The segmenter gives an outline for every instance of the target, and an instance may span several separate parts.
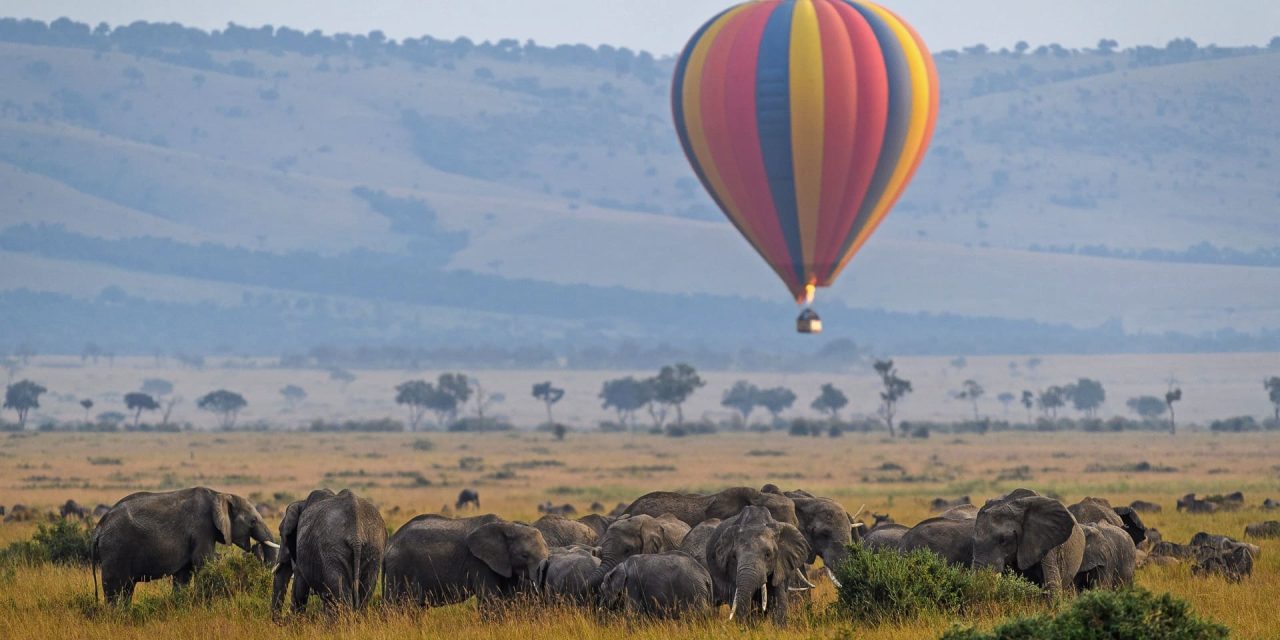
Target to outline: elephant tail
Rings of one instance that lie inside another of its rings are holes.
[[[363,545],[360,541],[352,541],[351,546],[353,553],[353,575],[351,605],[353,611],[359,607],[360,595],[361,567],[360,568]]]
[[[98,575],[97,571],[98,563],[98,539],[96,535],[91,539],[90,548],[91,574],[93,580],[94,588],[95,604],[100,603]]]

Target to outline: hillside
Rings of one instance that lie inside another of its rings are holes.
[[[0,290],[41,292],[93,310],[103,288],[115,286],[139,301],[244,310],[246,299],[320,299],[382,312],[377,328],[326,332],[294,309],[293,347],[322,341],[433,344],[452,340],[440,333],[474,322],[469,340],[507,344],[621,338],[793,348],[769,328],[785,331],[791,313],[780,286],[721,218],[693,178],[671,132],[667,103],[671,61],[623,50],[418,39],[403,41],[236,28],[216,33],[141,23],[106,31],[72,23],[2,20],[0,29],[0,194]],[[874,347],[947,352],[958,344],[988,352],[1051,344],[1057,349],[1095,352],[1100,337],[1129,334],[1136,349],[1272,348],[1280,321],[1280,282],[1274,265],[1116,259],[1126,251],[1181,251],[1201,243],[1246,253],[1280,247],[1276,99],[1280,92],[1280,51],[1199,48],[1184,42],[1125,51],[942,52],[938,57],[944,99],[935,145],[907,197],[826,301],[840,335]],[[36,342],[45,350],[79,349],[42,334],[40,318],[5,304],[9,332],[0,343]],[[217,338],[248,346],[280,341],[267,313],[245,335]],[[867,312],[916,319],[914,334],[877,329]],[[1013,323],[1023,343],[975,331],[983,318]],[[294,271],[333,274],[324,282],[280,276]],[[207,255],[216,268],[184,262],[183,255]],[[1082,255],[1069,248],[1102,246],[1115,253]],[[93,326],[71,323],[64,333],[81,336]],[[1079,337],[1053,344],[1066,325]],[[397,291],[386,284],[422,280]]]

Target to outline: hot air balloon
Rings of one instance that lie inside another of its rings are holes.
[[[830,286],[894,206],[921,162],[933,132],[939,101],[937,71],[922,38],[906,23],[886,8],[859,0],[758,0],[739,4],[714,17],[696,32],[678,59],[672,93],[674,123],[684,150],[699,179],[731,222],[778,275],[800,305],[812,305],[815,288]],[[820,333],[822,323],[812,308],[806,308],[796,323],[801,333]]]

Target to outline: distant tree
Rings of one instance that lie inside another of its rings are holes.
[[[978,408],[978,399],[984,395],[985,390],[979,383],[972,379],[963,381],[961,390],[956,393],[956,397],[962,400],[966,400],[972,403],[975,422],[980,420]]]
[[[1037,404],[1045,415],[1048,417],[1056,419],[1058,410],[1066,405],[1066,396],[1064,388],[1059,386],[1052,386],[1047,389],[1041,391],[1037,399]]]
[[[758,394],[759,405],[765,408],[771,415],[775,423],[779,418],[780,413],[788,409],[793,405],[797,398],[796,394],[790,389],[783,387],[776,387],[767,389],[760,390]]]
[[[559,423],[555,423],[552,429],[553,434],[556,440],[563,441],[566,435],[568,430],[566,426]]]
[[[438,390],[452,397],[459,408],[465,406],[472,394],[472,386],[471,381],[464,373],[443,373],[437,379],[436,386]]]
[[[356,375],[344,369],[338,368],[333,368],[329,370],[329,379],[339,383],[341,390],[345,391],[350,383],[356,380]]]
[[[501,393],[489,393],[478,378],[468,378],[469,395],[474,396],[477,417],[483,421],[485,418],[485,412],[494,405],[499,404],[505,400],[505,395]]]
[[[628,377],[605,381],[598,396],[602,401],[602,408],[614,410],[617,414],[619,423],[625,426],[630,425],[634,432],[634,413],[648,404],[648,400],[644,383],[632,377]]]
[[[706,385],[705,381],[699,376],[694,368],[687,364],[682,363],[674,365],[664,366],[654,380],[654,398],[661,403],[675,408],[677,415],[677,425],[683,425],[682,405],[697,389]]]
[[[396,387],[395,403],[408,407],[410,428],[411,432],[417,430],[426,411],[432,410],[432,396],[437,392],[430,384],[422,380],[415,380],[402,383]]]
[[[82,363],[91,359],[95,365],[96,365],[103,352],[102,347],[93,342],[87,342],[82,349],[81,355]]]
[[[172,393],[174,389],[174,385],[169,380],[155,378],[145,379],[142,384],[140,390],[157,398],[158,400]]]
[[[884,419],[892,437],[895,436],[894,418],[896,414],[897,404],[909,393],[913,391],[911,382],[898,376],[892,360],[876,361],[873,366],[876,372],[880,375],[883,386],[880,396],[881,401],[880,414]]]
[[[952,359],[950,362],[950,366],[958,370],[962,370],[968,365],[967,358],[960,356]]]
[[[24,428],[29,410],[35,408],[39,408],[39,397],[47,392],[46,388],[29,380],[23,380],[7,386],[3,408],[14,410],[17,414],[20,428]]]
[[[822,386],[819,396],[811,403],[811,408],[822,413],[828,414],[830,418],[833,422],[838,420],[839,411],[848,405],[848,400],[845,394],[828,382]]]
[[[1016,43],[1014,48],[1015,52],[1019,55],[1023,55],[1030,49],[1030,45],[1025,41],[1020,41]]]
[[[1027,411],[1028,417],[1028,421],[1031,421],[1032,417],[1031,415],[1033,407],[1035,406],[1035,394],[1029,390],[1023,390],[1021,394],[1021,403]]]
[[[197,400],[197,408],[207,411],[220,415],[222,429],[230,429],[234,426],[238,413],[248,405],[244,397],[238,393],[223,389],[208,393]]]
[[[85,398],[87,399],[82,399],[79,403],[81,407],[85,409],[85,422],[88,423],[89,421],[90,412],[94,405],[93,400]]]
[[[1099,40],[1097,47],[1098,52],[1104,55],[1111,55],[1118,48],[1119,44],[1116,40],[1104,38]]]
[[[1273,51],[1280,51],[1280,35],[1272,38],[1268,46],[1269,49]]]
[[[734,409],[739,413],[743,424],[748,424],[750,416],[754,409],[760,405],[760,398],[761,390],[754,385],[744,380],[740,380],[724,393],[721,400],[721,406]]]
[[[1274,420],[1280,424],[1280,376],[1274,376],[1264,381],[1264,388],[1268,393],[1268,397],[1274,408]]]
[[[133,392],[125,395],[124,400],[127,408],[135,413],[134,422],[134,428],[136,429],[140,419],[140,415],[142,411],[153,411],[160,408],[160,404],[149,394],[140,392]]]
[[[660,430],[664,425],[669,412],[669,407],[658,398],[658,385],[657,376],[644,379],[641,382],[641,387],[642,393],[646,401],[644,406],[652,421],[655,428]]]
[[[1150,420],[1161,417],[1167,410],[1166,402],[1161,398],[1153,396],[1141,396],[1128,399],[1126,403],[1127,407],[1142,418],[1146,420]]]
[[[1097,410],[1105,403],[1106,395],[1103,385],[1098,381],[1086,378],[1079,378],[1077,382],[1066,386],[1064,390],[1065,399],[1069,400],[1076,409],[1085,413],[1090,418],[1095,417]]]
[[[565,394],[565,389],[554,387],[550,381],[545,382],[536,384],[532,388],[532,396],[544,403],[546,410],[548,423],[552,424],[556,423],[553,418],[552,407],[562,399]]]
[[[1042,358],[1038,357],[1032,357],[1026,361],[1025,365],[1028,369],[1035,370],[1040,366],[1043,362]]]
[[[1181,401],[1182,397],[1182,389],[1175,387],[1171,384],[1170,388],[1165,395],[1165,401],[1170,417],[1170,430],[1171,434],[1176,434],[1176,418],[1174,408],[1174,403]]]
[[[1008,417],[1009,408],[1017,398],[1012,392],[1002,392],[996,397],[1003,407],[1003,414],[1006,421]]]
[[[125,420],[126,416],[122,413],[117,411],[107,411],[99,414],[96,418],[97,422],[112,425],[117,425]]]
[[[979,43],[979,44],[972,46],[963,48],[963,50],[966,54],[976,56],[981,56],[985,55],[990,51],[987,45]]]
[[[290,384],[278,391],[284,398],[288,404],[291,411],[296,409],[297,405],[305,400],[308,396],[307,392],[298,385]]]

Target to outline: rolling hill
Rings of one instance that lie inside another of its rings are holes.
[[[0,290],[82,308],[95,319],[66,318],[56,340],[31,307],[3,305],[0,344],[37,343],[42,350],[78,351],[74,336],[109,334],[122,350],[141,348],[108,314],[95,314],[108,287],[141,304],[240,311],[253,299],[291,307],[288,337],[258,303],[252,325],[209,340],[249,348],[289,343],[519,344],[632,340],[795,349],[784,333],[791,313],[780,285],[723,220],[693,178],[671,132],[667,104],[671,60],[621,49],[380,38],[232,27],[220,33],[141,23],[115,29],[0,19],[0,193]],[[1279,123],[1273,116],[1280,91],[1280,50],[1211,48],[1177,40],[1166,48],[941,52],[943,104],[934,147],[904,201],[835,289],[822,295],[834,333],[874,348],[927,352],[1059,350],[1096,352],[1100,343],[1119,350],[1271,349],[1280,347],[1280,265],[1125,259],[1149,249],[1176,252],[1204,243],[1244,253],[1280,247]],[[317,300],[366,311],[365,322],[321,317]],[[1085,245],[1109,249],[1105,255],[1074,252]]]

